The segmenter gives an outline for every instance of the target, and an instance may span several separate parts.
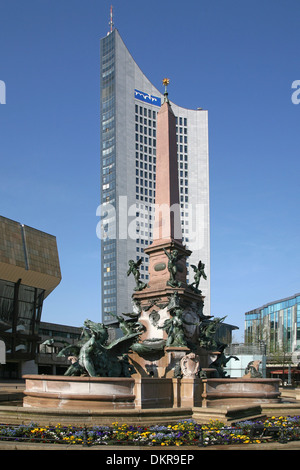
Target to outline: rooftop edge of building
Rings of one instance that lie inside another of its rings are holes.
[[[0,215],[0,279],[12,282],[18,282],[21,278],[21,283],[33,287],[37,287],[45,290],[45,298],[55,289],[62,279],[57,246],[56,237],[47,233],[12,220]]]

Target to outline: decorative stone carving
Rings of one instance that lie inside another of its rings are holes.
[[[244,374],[243,378],[262,378],[262,375],[260,371],[259,372],[259,367],[261,363],[261,361],[259,360],[256,360],[249,362],[245,370],[245,376]]]
[[[156,311],[154,310],[150,313],[149,318],[153,326],[157,326],[160,319],[160,314]]]
[[[182,358],[180,362],[181,370],[183,377],[189,378],[193,378],[198,377],[201,369],[199,356],[194,353],[189,353]]]

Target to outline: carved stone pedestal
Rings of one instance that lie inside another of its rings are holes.
[[[180,381],[180,407],[202,407],[202,401],[203,383],[201,379],[197,378],[182,378]]]
[[[202,380],[198,378],[168,378],[140,377],[135,379],[135,387],[134,391],[135,395],[135,406],[142,409],[151,408],[187,408],[200,407],[202,403],[202,395],[203,389]]]
[[[163,351],[155,353],[140,355],[136,353],[129,353],[130,362],[132,363],[136,370],[136,374],[131,375],[135,378],[140,377],[169,378],[175,378],[180,376],[180,363],[183,357],[185,357],[188,352],[189,354],[189,349],[184,347],[166,347]]]

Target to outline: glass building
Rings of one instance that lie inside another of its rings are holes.
[[[30,359],[34,358],[35,352],[35,346],[45,292],[44,289],[37,288],[21,284],[21,280],[14,283],[0,279],[0,334],[6,341],[6,352],[10,358],[19,357]]]
[[[61,274],[56,241],[56,237],[0,216],[0,339],[5,342],[6,356],[6,364],[0,367],[0,376],[10,377],[17,377],[22,375],[28,366],[29,362],[35,359],[39,337],[38,332],[44,299],[57,287],[61,280]]]
[[[114,321],[113,314],[132,311],[131,297],[135,283],[133,276],[127,277],[128,261],[142,259],[141,281],[148,282],[148,258],[142,250],[151,243],[153,224],[153,207],[155,203],[156,163],[156,116],[162,102],[163,95],[152,84],[143,73],[130,54],[116,29],[101,40],[101,204],[98,214],[101,218],[97,228],[97,235],[101,239],[102,319],[106,324]],[[205,263],[207,278],[200,287],[205,297],[204,313],[210,315],[210,242],[209,197],[208,130],[207,111],[182,108],[171,102],[172,109],[177,119],[178,175],[180,192],[181,218],[183,242],[192,252],[187,265],[197,265],[200,260]],[[193,282],[192,270],[190,282]]]
[[[267,352],[270,353],[283,352],[290,353],[300,347],[300,293],[293,296],[269,303],[249,312],[245,313],[245,343],[257,343],[257,341],[262,341],[266,344]]]

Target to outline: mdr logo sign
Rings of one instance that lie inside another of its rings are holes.
[[[0,80],[0,104],[6,104],[6,86],[4,81]]]

